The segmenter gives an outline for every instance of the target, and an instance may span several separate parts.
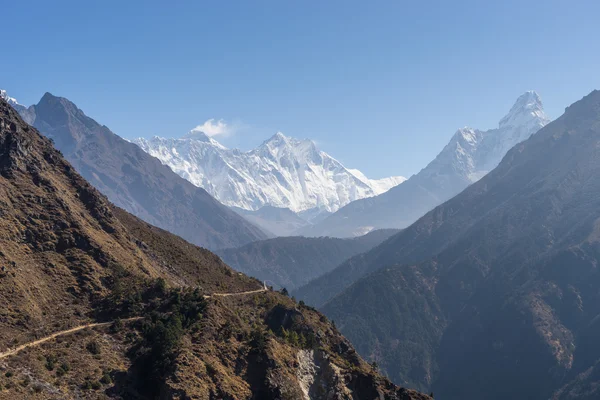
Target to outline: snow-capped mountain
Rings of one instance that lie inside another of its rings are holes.
[[[248,210],[257,210],[266,205],[289,209],[296,212],[317,208],[323,211],[332,212],[355,200],[378,195],[403,182],[406,178],[398,176],[372,181],[359,171],[347,169],[338,161],[326,153],[318,149],[313,141],[296,139],[277,133],[257,148],[247,152],[227,148],[202,132],[194,130],[180,139],[154,137],[149,140],[140,138],[133,141],[141,148],[167,165],[175,172],[195,185],[203,188],[224,204]]]
[[[405,228],[433,208],[454,196],[496,167],[510,148],[527,139],[550,121],[543,111],[543,106],[539,95],[533,91],[528,91],[519,97],[506,116],[501,119],[497,128],[484,131],[467,127],[458,130],[437,157],[418,173],[399,186],[379,196],[350,203],[322,221],[298,232],[308,236],[332,236],[345,237],[359,235],[377,228]]]
[[[0,98],[1,98],[7,101],[11,106],[18,105],[20,105],[19,104],[16,99],[9,96],[8,95],[6,91],[7,90],[4,90],[0,89]]]
[[[0,98],[4,99],[9,104],[15,109],[28,124],[32,124],[35,119],[35,112],[34,108],[24,106],[18,102],[15,98],[9,96],[6,90],[0,89]]]

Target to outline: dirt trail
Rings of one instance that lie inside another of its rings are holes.
[[[114,321],[98,323],[93,323],[79,326],[66,330],[55,333],[41,339],[21,345],[13,349],[10,349],[5,352],[0,353],[0,359],[2,359],[18,353],[23,350],[30,347],[36,346],[50,340],[54,339],[54,338],[72,333],[88,328],[98,327],[111,325]],[[122,322],[129,322],[137,320],[142,319],[142,317],[135,317],[133,318],[123,319]]]
[[[264,284],[263,282],[263,288],[256,290],[248,291],[244,292],[230,293],[214,293],[210,295],[206,295],[202,296],[205,298],[218,297],[223,297],[234,296],[250,294],[266,292],[268,289],[265,282]]]
[[[224,297],[242,295],[258,293],[261,293],[267,291],[267,289],[260,289],[258,290],[248,291],[244,292],[232,293],[215,293],[211,295],[204,295],[204,298],[219,297]]]
[[[79,326],[66,330],[55,333],[41,339],[21,345],[13,349],[10,349],[0,354],[0,360],[18,353],[23,350],[30,347],[36,346],[60,336],[61,336],[76,332],[84,329],[98,327],[111,325],[114,321],[109,322],[93,323]],[[220,297],[224,297],[242,295],[264,292],[268,290],[265,283],[263,288],[257,290],[233,293],[214,293],[211,295],[204,295],[203,298]],[[144,317],[132,317],[134,318],[123,319],[122,322],[129,322],[142,319]]]

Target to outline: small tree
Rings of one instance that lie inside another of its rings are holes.
[[[299,344],[299,337],[296,331],[290,331],[288,336],[288,340],[291,345],[298,346]]]
[[[282,288],[280,292],[282,292],[280,293],[286,296],[289,296],[289,294],[288,290],[284,287],[285,288]]]

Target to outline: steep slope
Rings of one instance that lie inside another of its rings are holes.
[[[283,237],[256,242],[237,248],[218,250],[217,252],[227,264],[239,271],[262,280],[267,280],[277,286],[291,290],[300,286],[338,266],[341,262],[357,254],[366,252],[399,231],[397,230],[378,230],[358,238],[348,239],[342,239],[325,237],[321,238]]]
[[[490,399],[512,398],[546,399],[565,384],[565,393],[572,393],[578,385],[585,386],[586,373],[600,360],[598,341],[600,307],[598,261],[600,257],[600,92],[594,92],[567,108],[564,115],[509,151],[498,167],[457,196],[430,212],[406,229],[347,265],[351,274],[364,276],[326,304],[323,309],[356,345],[362,354],[378,361],[395,381],[424,389],[431,388],[441,397],[448,399],[484,397]]]
[[[315,209],[330,212],[334,211],[354,200],[381,194],[404,181],[404,177],[392,177],[380,180],[370,180],[357,170],[348,170],[339,162],[326,153],[319,150],[311,140],[298,140],[278,133],[257,148],[248,152],[226,148],[202,132],[194,131],[180,139],[170,139],[155,137],[149,140],[141,138],[134,141],[140,147],[172,168],[177,173],[197,186],[205,189],[224,204],[248,210],[256,210],[266,205],[281,208],[288,208],[295,212]]]
[[[68,100],[46,93],[37,105],[18,109],[27,121],[49,137],[79,173],[116,204],[150,223],[182,236],[195,244],[214,249],[235,246],[266,238],[262,231],[213,199],[205,190],[195,187],[135,145],[121,138],[86,115]]]
[[[310,308],[298,306],[288,298],[273,292],[263,292],[258,281],[234,272],[209,251],[192,245],[113,206],[76,172],[52,146],[51,142],[22,121],[6,101],[0,100],[0,325],[0,347],[2,351],[49,337],[54,333],[89,325],[95,321],[115,321],[109,326],[80,330],[6,356],[0,362],[0,396],[11,399],[196,398],[277,399],[330,398],[355,399],[428,399],[423,395],[394,386],[358,357],[350,345],[324,317]]]
[[[511,147],[527,138],[548,123],[549,119],[545,116],[540,98],[535,92],[527,92],[519,98],[506,116],[500,120],[498,128],[486,131],[482,131],[466,127],[458,130],[447,145],[429,165],[402,184],[378,196],[352,202],[319,223],[299,231],[298,234],[308,236],[325,236],[348,237],[379,228],[403,228],[411,224],[428,211],[457,194],[479,179],[496,166]]]
[[[261,228],[264,232],[272,234],[274,236],[290,236],[296,231],[310,224],[311,223],[302,218],[296,213],[287,208],[281,208],[270,206],[264,206],[257,210],[247,210],[235,207],[230,207],[236,212],[241,215],[253,224]]]

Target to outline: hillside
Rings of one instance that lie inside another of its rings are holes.
[[[87,116],[69,100],[46,93],[37,105],[26,108],[22,106],[17,107],[24,119],[53,141],[56,147],[83,177],[109,198],[112,202],[148,222],[181,236],[195,244],[212,249],[242,245],[256,240],[265,239],[266,235],[259,229],[211,197],[205,190],[198,188],[179,176],[135,145],[123,139]]]
[[[428,213],[414,224],[349,264],[353,277],[362,276],[323,306],[323,310],[355,344],[361,354],[377,361],[395,382],[431,390],[444,399],[475,398],[500,399],[509,398],[548,399],[556,390],[558,398],[573,398],[574,393],[591,393],[597,382],[594,368],[600,357],[600,348],[596,341],[600,311],[598,260],[600,256],[598,228],[600,217],[600,92],[595,91],[566,109],[564,115],[509,151],[498,167],[457,196]]]
[[[258,281],[234,272],[209,251],[192,245],[117,208],[81,177],[44,136],[23,122],[5,100],[0,100],[0,288],[0,349],[4,350],[45,338],[55,333],[103,321],[109,324],[66,335],[0,358],[0,397],[15,399],[191,398],[202,399],[294,399],[311,398],[376,399],[428,399],[424,395],[394,386],[358,357],[350,345],[322,315],[277,293],[262,291]],[[254,294],[234,295],[245,291],[259,291]],[[225,298],[214,293],[233,294]]]
[[[438,155],[426,167],[403,183],[380,195],[352,202],[318,223],[300,230],[296,233],[303,236],[324,236],[349,237],[364,233],[374,229],[407,227],[433,208],[456,195],[497,166],[508,150],[518,143],[528,138],[550,121],[544,112],[541,100],[537,93],[529,91],[519,97],[506,115],[501,119],[496,129],[482,130],[466,127],[458,130]]]
[[[342,239],[325,237],[321,238],[289,237],[283,237],[256,242],[237,248],[218,250],[217,254],[229,265],[239,271],[262,280],[267,280],[271,284],[291,290],[303,285],[336,267],[345,260],[357,254],[366,252],[399,231],[396,230],[377,230],[361,237],[350,239]]]

